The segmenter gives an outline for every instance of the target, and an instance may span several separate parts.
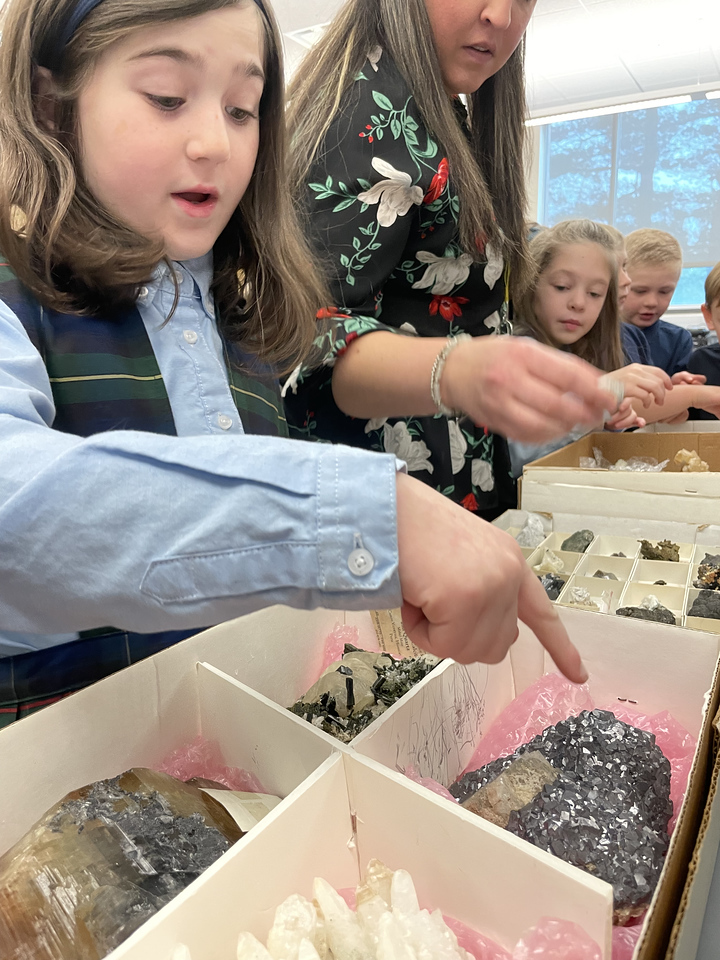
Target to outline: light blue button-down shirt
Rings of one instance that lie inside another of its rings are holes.
[[[175,315],[166,323],[175,291],[166,267],[160,267],[137,303],[168,392],[178,437],[122,430],[81,438],[51,429],[55,413],[47,370],[16,315],[0,301],[0,657],[67,642],[79,631],[109,625],[139,633],[205,627],[275,603],[354,609],[391,607],[400,603],[395,512],[396,458],[346,447],[246,435],[231,396],[210,291],[210,257],[174,265],[182,292]]]

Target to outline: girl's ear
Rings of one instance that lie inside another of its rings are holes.
[[[58,131],[56,86],[51,71],[44,67],[36,67],[34,71],[32,89],[35,116],[38,123],[43,129],[50,133],[54,134]]]

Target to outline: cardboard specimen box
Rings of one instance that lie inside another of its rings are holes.
[[[698,524],[717,523],[720,518],[720,433],[618,433],[591,433],[572,444],[525,466],[520,486],[520,501],[523,509],[540,512],[557,512],[664,520]],[[671,461],[664,471],[657,473],[584,469],[580,467],[580,457],[591,457],[596,446],[611,463],[634,457],[651,457],[660,462],[666,459]],[[710,465],[710,473],[684,473],[672,460],[681,448],[694,449]]]

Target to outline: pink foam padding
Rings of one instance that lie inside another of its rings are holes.
[[[613,927],[612,944],[612,960],[632,960],[639,938],[643,928],[642,921],[636,925],[624,927],[617,926]]]
[[[456,936],[460,947],[464,949],[476,960],[512,960],[511,955],[503,948],[487,937],[451,917],[443,915],[444,921]]]
[[[157,770],[170,775],[182,781],[186,781],[197,777],[212,780],[232,790],[245,792],[266,793],[260,781],[250,772],[225,765],[218,742],[208,740],[200,734],[194,740],[173,752],[163,759]]]
[[[512,954],[512,960],[601,960],[601,949],[579,925],[569,921],[547,918],[543,919],[519,941]]]
[[[403,772],[405,776],[417,783],[425,787],[438,795],[447,799],[456,804],[458,800],[452,795],[448,789],[438,782],[433,780],[432,778],[422,777],[413,765],[408,765]]]
[[[336,662],[342,658],[344,651],[344,644],[349,643],[355,646],[359,646],[359,631],[357,627],[337,624],[325,640],[324,653],[321,667],[318,677],[332,664]]]

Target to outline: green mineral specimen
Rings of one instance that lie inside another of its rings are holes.
[[[575,532],[562,543],[561,550],[570,552],[583,553],[586,551],[595,536],[593,532],[587,529],[583,529]]]

